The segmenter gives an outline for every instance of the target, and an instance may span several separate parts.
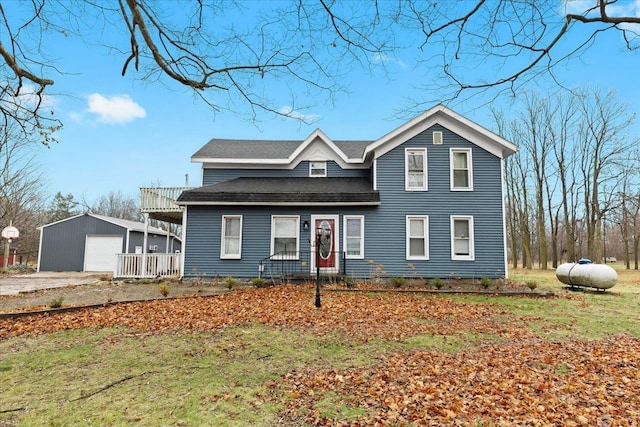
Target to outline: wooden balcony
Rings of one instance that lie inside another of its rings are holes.
[[[183,191],[190,189],[190,187],[159,187],[157,188],[141,188],[141,202],[140,209],[142,213],[147,213],[151,219],[159,220],[177,224],[181,223],[183,209],[175,202]]]

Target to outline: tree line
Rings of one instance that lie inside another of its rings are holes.
[[[518,146],[520,151],[504,161],[506,219],[510,262],[514,268],[520,265],[531,269],[536,262],[542,268],[555,267],[562,262],[574,262],[584,257],[598,263],[615,258],[623,259],[627,267],[638,269],[640,253],[640,197],[638,136],[631,133],[635,117],[614,91],[605,92],[599,89],[586,88],[548,96],[531,92],[519,97],[516,108],[507,111],[494,109],[493,114],[498,133]]]
[[[532,268],[536,263],[542,268],[556,267],[561,262],[588,258],[596,262],[613,257],[624,260],[626,267],[638,269],[640,262],[640,203],[639,138],[631,133],[635,117],[613,91],[584,89],[552,95],[543,95],[532,92],[523,94],[512,109],[492,109],[496,132],[519,146],[519,152],[504,161],[506,223],[509,257],[512,267]],[[6,126],[0,139],[0,225],[5,226],[11,222],[20,228],[21,236],[14,245],[27,262],[36,259],[39,240],[37,227],[86,212],[136,221],[140,221],[139,200],[114,191],[100,197],[93,204],[59,192],[48,202],[45,189],[45,178],[33,150],[38,148],[38,143],[12,131]]]
[[[48,203],[42,179],[36,179],[30,183],[29,190],[20,197],[6,197],[19,192],[10,186],[2,187],[0,191],[0,229],[12,222],[20,231],[20,237],[12,242],[11,248],[16,250],[16,263],[32,264],[37,261],[40,235],[38,227],[84,213],[90,213],[141,222],[142,218],[137,198],[128,197],[119,191],[111,191],[106,195],[100,196],[94,203],[89,203],[85,200],[79,201],[71,194],[64,195],[60,192],[56,193]]]

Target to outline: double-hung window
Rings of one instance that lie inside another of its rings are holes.
[[[221,248],[221,258],[226,259],[241,259],[242,233],[242,216],[238,215],[223,215],[222,220],[221,237],[222,235]]]
[[[452,260],[474,260],[474,233],[473,216],[451,216],[451,236]]]
[[[364,259],[364,216],[349,216],[345,215],[343,219],[344,221],[344,248],[346,248],[346,258],[360,259]]]
[[[428,216],[406,216],[406,259],[411,260],[429,260],[428,228]]]
[[[271,239],[271,254],[274,255],[274,259],[298,259],[299,247],[299,216],[279,216],[272,216]]]
[[[471,148],[451,148],[450,153],[450,159],[451,171],[450,175],[451,191],[469,191],[473,190],[473,178]]]
[[[427,153],[425,148],[407,148],[405,151],[405,190],[410,191],[414,191],[427,190]]]
[[[309,176],[312,177],[326,177],[327,175],[327,162],[325,161],[317,162],[313,162],[313,161],[309,163]]]

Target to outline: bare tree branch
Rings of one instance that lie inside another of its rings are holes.
[[[36,127],[44,132],[43,141],[48,144],[60,124],[44,103],[56,76],[65,73],[45,58],[47,32],[74,36],[94,45],[124,54],[121,74],[148,81],[167,78],[179,85],[190,88],[214,110],[231,109],[237,112],[261,110],[277,114],[282,103],[276,101],[284,90],[307,91],[332,97],[337,91],[346,89],[341,80],[354,65],[372,70],[385,69],[391,56],[404,54],[417,70],[423,70],[425,83],[417,100],[433,94],[440,103],[483,92],[495,97],[504,91],[514,95],[530,81],[546,75],[562,86],[554,71],[559,65],[577,59],[594,45],[598,36],[606,32],[619,31],[623,45],[631,51],[640,47],[640,31],[632,26],[640,24],[640,18],[619,8],[615,0],[592,0],[583,11],[568,10],[562,17],[556,3],[531,0],[478,0],[470,2],[399,0],[395,2],[373,2],[369,8],[356,1],[321,0],[246,4],[205,0],[182,3],[177,12],[173,5],[145,0],[119,0],[116,6],[88,0],[34,0],[16,3],[23,9],[20,17],[6,13],[13,8],[0,5],[0,24],[7,35],[0,45],[0,110],[5,119],[19,122],[26,133]],[[123,47],[102,40],[102,33],[93,28],[128,34]],[[34,85],[32,102],[28,105],[18,99],[27,83]],[[593,29],[575,38],[567,37],[579,23]],[[230,102],[220,99],[222,93]]]

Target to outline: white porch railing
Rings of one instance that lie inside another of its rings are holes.
[[[141,212],[145,213],[156,212],[180,212],[181,208],[176,204],[176,200],[182,192],[189,189],[191,187],[166,187],[162,188],[141,188]]]
[[[175,277],[180,276],[181,268],[181,253],[148,253],[146,254],[116,254],[116,266],[113,274],[114,278],[140,278],[163,277]]]

